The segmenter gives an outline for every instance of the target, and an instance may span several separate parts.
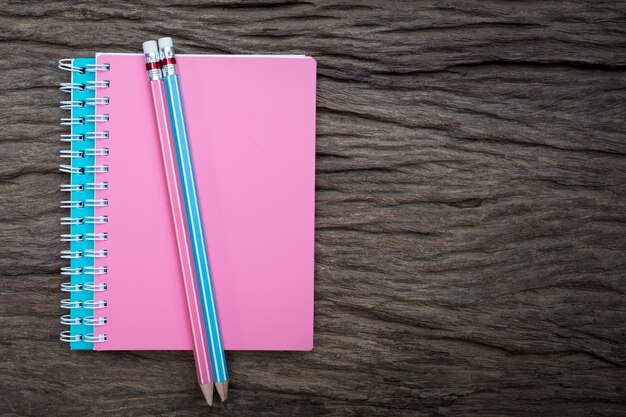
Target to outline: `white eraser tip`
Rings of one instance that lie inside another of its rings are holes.
[[[158,40],[159,49],[160,48],[165,48],[167,47],[172,48],[173,46],[173,42],[171,37],[163,37]]]
[[[157,42],[153,40],[145,41],[142,45],[144,54],[154,53],[158,53],[158,47]]]

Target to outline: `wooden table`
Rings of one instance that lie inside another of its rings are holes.
[[[94,2],[0,2],[0,112],[0,416],[183,416],[208,415],[195,379],[192,352],[73,352],[58,340],[61,261],[59,235],[68,229],[59,225],[62,175],[58,170],[60,100],[65,96],[56,87],[69,76],[55,67],[59,58],[93,55],[94,51],[139,52],[144,39],[173,35],[180,53],[255,54],[307,53],[318,60],[315,351],[308,353],[228,352],[231,382],[229,412],[217,406],[212,415],[253,416],[382,416],[462,415],[493,416],[589,416],[626,415],[626,121],[626,6],[623,2],[327,1],[186,2],[176,1],[98,4]]]

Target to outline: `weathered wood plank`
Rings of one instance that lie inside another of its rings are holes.
[[[626,411],[626,281],[626,51],[625,2],[556,2],[318,1],[192,2],[182,0],[157,2],[18,2],[0,2],[0,289],[0,415],[154,415],[185,416],[205,414],[190,352],[71,352],[57,340],[60,325],[58,260],[62,193],[57,188],[66,176],[57,172],[61,113],[56,104],[65,97],[56,87],[68,76],[55,68],[58,58],[91,55],[96,51],[139,52],[141,41],[167,33],[175,37],[181,53],[306,53],[318,59],[316,274],[315,350],[309,353],[228,352],[233,414],[245,416],[581,415],[624,415]]]

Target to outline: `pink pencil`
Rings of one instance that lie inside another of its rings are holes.
[[[182,197],[174,146],[168,110],[166,103],[166,95],[160,67],[160,62],[157,41],[148,41],[143,43],[143,49],[146,59],[146,68],[148,72],[156,117],[172,215],[175,228],[178,249],[185,289],[193,338],[195,363],[201,389],[209,406],[213,405],[213,380],[212,376],[208,341],[206,337],[202,311],[198,298],[197,283],[194,272],[193,259],[185,214],[182,202]]]

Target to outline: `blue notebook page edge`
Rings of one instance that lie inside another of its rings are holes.
[[[83,201],[82,207],[71,208],[71,217],[84,219],[88,216],[94,216],[95,208],[86,206],[86,200],[94,198],[95,191],[87,189],[86,184],[90,182],[95,182],[95,174],[86,172],[85,167],[95,165],[95,157],[85,155],[85,149],[95,147],[92,140],[87,139],[87,133],[95,131],[95,123],[86,121],[87,115],[95,113],[95,106],[87,105],[87,98],[95,97],[95,90],[85,88],[81,90],[72,89],[71,100],[84,103],[82,107],[71,108],[71,118],[83,118],[84,124],[71,125],[71,133],[82,135],[83,140],[70,142],[72,151],[82,151],[84,156],[80,158],[72,158],[72,166],[83,168],[84,173],[80,174],[75,173],[71,174],[71,183],[83,185],[82,191],[71,191],[71,201]],[[94,265],[94,258],[85,256],[86,250],[94,248],[94,241],[85,239],[86,233],[94,233],[95,225],[83,221],[82,224],[74,224],[70,226],[71,234],[82,236],[82,240],[70,243],[70,251],[82,253],[81,257],[71,259],[71,268],[80,268],[81,274],[71,276],[71,285],[83,285],[88,282],[93,282],[93,276],[84,274],[85,267]],[[84,318],[93,315],[92,311],[83,307],[84,301],[94,301],[93,292],[83,290],[71,292],[70,300],[81,302],[81,307],[69,310],[71,319],[80,319],[80,323],[70,326],[71,336],[80,335],[80,341],[70,342],[71,350],[94,350],[93,343],[84,341],[84,335],[93,332],[93,327],[84,324]],[[95,81],[95,72],[84,71],[83,73],[72,72],[72,82],[86,86],[88,81]],[[76,58],[72,61],[74,66],[86,68],[87,64],[95,64],[95,58]]]

